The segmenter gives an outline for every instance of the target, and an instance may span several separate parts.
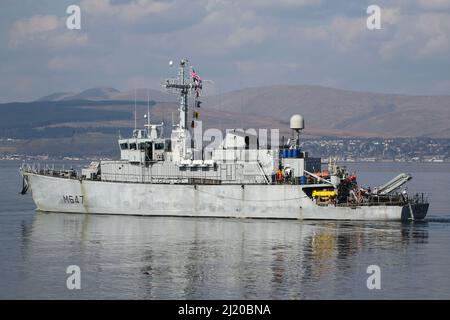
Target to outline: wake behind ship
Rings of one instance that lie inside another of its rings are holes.
[[[147,116],[148,122],[144,129],[134,129],[132,137],[118,140],[121,160],[93,162],[80,173],[74,170],[58,170],[27,165],[20,167],[24,184],[22,194],[30,190],[38,210],[52,212],[168,216],[297,219],[338,220],[413,220],[425,218],[429,205],[424,197],[397,191],[412,177],[406,174],[401,174],[385,184],[373,189],[359,187],[355,177],[330,160],[327,169],[322,170],[321,158],[313,158],[300,148],[300,132],[305,127],[302,115],[293,115],[290,120],[292,138],[278,148],[274,145],[260,145],[257,136],[238,130],[229,130],[222,141],[213,149],[202,148],[193,137],[198,123],[201,91],[203,87],[203,81],[185,59],[180,61],[178,77],[166,81],[165,88],[180,94],[179,122],[172,130],[170,140],[163,137],[163,124],[151,124],[149,112]],[[188,102],[188,97],[193,97],[193,105]]]

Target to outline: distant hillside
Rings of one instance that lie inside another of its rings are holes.
[[[60,101],[68,97],[71,97],[75,95],[77,93],[71,92],[57,92],[59,93],[54,93],[40,98],[35,101]]]
[[[450,96],[417,96],[389,95],[341,90],[315,86],[271,86],[244,89],[216,96],[202,97],[203,104],[199,110],[204,129],[213,127],[223,130],[234,128],[278,128],[283,136],[289,134],[289,119],[292,114],[299,113],[305,117],[306,128],[303,137],[356,137],[360,138],[379,137],[387,138],[410,137],[450,138]],[[55,93],[29,103],[5,103],[0,105],[0,152],[30,154],[76,155],[93,154],[117,155],[117,139],[119,132],[125,136],[129,136],[134,126],[134,90],[122,92],[112,88],[95,88],[76,93]],[[165,122],[165,132],[168,137],[173,119],[178,122],[178,107],[177,96],[157,90],[136,89],[137,118],[138,126],[142,127],[145,121],[143,116],[147,111],[147,95],[150,94],[150,112],[152,122]],[[16,139],[21,142],[5,143],[5,138]]]
[[[225,129],[231,127],[279,128],[285,132],[288,128],[289,119],[292,114],[299,113],[304,116],[306,124],[305,133],[313,136],[398,137],[419,137],[450,138],[450,96],[410,96],[348,91],[317,86],[275,86],[248,88],[219,95],[202,98],[201,118],[206,121],[205,126]],[[121,92],[113,88],[104,87],[89,89],[76,94],[58,93],[41,98],[36,102],[50,101],[57,102],[72,101],[77,105],[77,101],[111,101],[115,105],[108,108],[109,112],[120,110],[130,112],[136,95],[141,104],[145,104],[147,97],[156,102],[155,112],[160,109],[158,117],[169,120],[173,111],[177,117],[177,96],[157,90],[140,89]],[[46,113],[39,115],[52,117],[52,122],[63,126],[67,119]],[[4,116],[3,121],[5,125],[25,120],[17,118],[14,113],[10,122]],[[77,120],[77,115],[73,114],[73,121],[78,122],[86,120]]]
[[[82,91],[78,93],[70,92],[63,92],[51,94],[40,98],[35,101],[58,101],[81,100],[112,100],[113,95],[120,93],[120,91],[116,89],[109,87],[99,87],[97,88],[93,88]]]
[[[249,88],[220,95],[203,98],[205,108],[245,114],[257,117],[263,116],[279,120],[287,124],[291,115],[295,113],[301,113],[305,118],[307,128],[324,129],[352,132],[357,132],[401,137],[408,136],[450,137],[450,96],[415,96],[393,95],[348,91],[316,86],[272,86],[264,87]]]
[[[111,99],[111,97],[115,94],[120,93],[120,91],[116,89],[108,87],[102,87],[98,88],[88,89],[70,97],[66,97],[62,100],[106,100]]]
[[[150,101],[167,102],[172,102],[177,101],[176,95],[166,93],[158,90],[150,89],[144,89],[140,88],[135,90],[131,90],[123,92],[111,87],[99,87],[85,90],[78,93],[68,92],[55,93],[40,98],[35,101],[60,101],[83,100],[103,101],[108,100],[134,101],[136,92],[136,99],[139,101],[147,101],[149,96]]]
[[[83,128],[92,128],[88,131],[102,131],[103,127],[100,123],[107,123],[113,121],[127,121],[131,122],[133,118],[132,106],[135,101],[101,101],[79,100],[65,101],[39,101],[27,103],[12,103],[0,104],[0,113],[3,115],[0,118],[0,137],[6,138],[32,139],[41,137],[56,138],[73,135],[73,130],[64,130],[68,128],[77,128],[78,131],[83,131]],[[137,104],[141,109],[147,106],[147,102],[137,101]],[[75,124],[80,123],[83,125],[68,126],[70,123]],[[149,105],[153,106],[155,102],[151,101]],[[116,133],[117,128],[113,129]]]
[[[137,100],[143,101],[147,101],[147,97],[149,96],[151,100],[158,102],[176,102],[178,99],[177,95],[164,92],[159,90],[149,89],[144,89],[140,88],[136,90],[136,94]],[[111,96],[111,99],[118,100],[134,100],[135,92],[134,90],[131,90],[118,93]]]

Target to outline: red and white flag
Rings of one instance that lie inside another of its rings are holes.
[[[191,78],[194,80],[200,81],[201,79],[199,75],[194,71],[196,70],[192,70],[191,74]]]

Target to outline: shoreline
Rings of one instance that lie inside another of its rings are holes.
[[[114,160],[114,158],[102,157],[68,157],[56,158],[45,156],[7,156],[5,157],[0,157],[0,161],[65,161],[109,161]],[[335,159],[339,163],[351,164],[354,163],[407,163],[430,164],[450,164],[450,159],[443,160],[439,159],[431,160],[414,160],[398,159],[394,160],[382,159],[359,159],[351,160]],[[326,161],[322,161],[322,165],[327,165],[328,161],[324,160]]]

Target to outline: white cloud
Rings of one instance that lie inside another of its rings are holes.
[[[390,59],[407,59],[412,60],[429,59],[440,55],[444,55],[450,53],[450,15],[442,13],[422,13],[414,15],[403,15],[398,17],[390,40],[381,43],[379,51],[383,58]]]
[[[185,54],[193,54],[199,59],[202,57],[222,57],[253,45],[261,45],[276,35],[278,31],[277,27],[244,6],[240,6],[232,1],[209,1],[204,8],[205,11],[200,15],[199,19],[181,29],[172,30],[168,32],[155,33],[146,35],[146,43],[152,43],[158,47],[177,54],[177,51],[181,51]],[[173,23],[177,24],[176,17],[174,17]]]
[[[48,47],[52,49],[62,49],[80,46],[86,44],[88,39],[87,35],[79,31],[69,30],[66,27],[65,22],[65,18],[49,15],[44,16],[40,15],[36,15],[29,18],[20,19],[15,22],[9,32],[10,45],[15,48],[22,46],[33,47]]]
[[[450,0],[381,0],[382,14],[382,30],[369,31],[366,27],[367,13],[359,0],[344,5],[342,1],[298,0],[136,0],[125,1],[103,0],[79,0],[82,13],[82,30],[67,30],[65,26],[66,14],[63,9],[61,16],[49,15],[21,17],[6,30],[1,30],[9,40],[10,47],[5,47],[11,67],[4,68],[12,75],[22,70],[22,74],[32,73],[20,59],[33,59],[36,73],[62,76],[66,73],[79,83],[87,83],[91,80],[101,85],[102,80],[120,88],[133,82],[158,84],[157,80],[167,75],[165,67],[168,60],[186,57],[202,67],[200,72],[220,85],[222,91],[234,87],[244,76],[246,85],[268,81],[275,84],[284,81],[290,82],[344,84],[346,88],[358,87],[366,80],[366,88],[397,90],[400,86],[394,79],[405,88],[413,78],[412,73],[425,72],[438,61],[445,66],[450,66],[450,12],[443,10],[450,5]],[[369,79],[360,74],[375,74],[380,71],[389,77],[384,84],[378,79]],[[62,87],[51,87],[47,91],[64,91],[64,81],[54,82]],[[261,79],[259,69],[273,75],[268,79]],[[12,56],[18,52],[22,53],[16,58]],[[408,75],[400,73],[408,69]],[[407,68],[410,63],[415,68]]]
[[[62,21],[57,17],[48,15],[46,16],[37,15],[30,18],[22,19],[15,22],[10,32],[11,40],[11,45],[16,46],[22,42],[26,41],[30,39],[40,38],[48,33],[57,29],[63,27]]]
[[[448,0],[417,0],[419,7],[427,9],[446,9],[450,8],[450,1]]]
[[[401,11],[402,11],[399,7],[395,7],[389,8],[390,7],[386,8],[382,8],[382,22],[385,28],[388,28],[399,23],[401,16]]]
[[[110,0],[83,0],[80,4],[83,13],[94,16],[103,17],[103,19],[113,19],[112,23],[119,23],[133,24],[137,22],[141,19],[148,19],[152,16],[155,16],[163,14],[167,12],[171,9],[175,9],[172,1],[135,0],[129,2],[113,4]]]
[[[361,38],[367,31],[365,23],[365,18],[355,18],[337,17],[329,24],[328,31],[331,37],[332,45],[338,50],[342,52],[354,51],[356,47],[361,46]]]
[[[450,51],[450,14],[441,12],[428,12],[410,13],[400,7],[383,7],[382,12],[382,30],[371,31],[366,28],[366,16],[357,17],[337,16],[333,18],[328,22],[311,27],[296,30],[298,37],[302,37],[299,41],[305,40],[312,43],[320,43],[325,47],[332,48],[331,52],[339,54],[368,54],[374,59],[382,59],[386,61],[417,61],[425,59],[432,59],[438,57],[445,57]],[[289,37],[293,39],[293,34],[289,32]]]
[[[232,31],[234,32],[228,36],[226,40],[226,44],[230,47],[233,48],[252,43],[261,43],[268,35],[268,31],[261,26],[255,26],[253,27],[240,27]]]
[[[308,6],[312,6],[321,4],[322,0],[279,0],[275,1],[271,0],[248,0],[244,1],[238,0],[233,1],[237,4],[242,4],[249,7],[256,8],[266,8],[264,9],[273,8],[295,8]]]

